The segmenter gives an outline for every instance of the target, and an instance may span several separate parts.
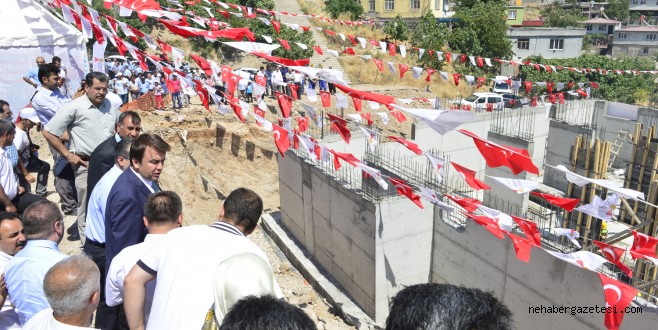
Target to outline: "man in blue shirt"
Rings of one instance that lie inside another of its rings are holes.
[[[139,79],[137,83],[137,85],[140,91],[140,96],[146,94],[152,89],[150,80],[147,80],[145,76],[145,75],[142,74]]]
[[[42,310],[50,308],[43,290],[43,281],[46,273],[55,263],[68,257],[59,251],[58,246],[64,235],[65,227],[62,214],[56,204],[47,200],[43,200],[32,205],[25,210],[22,217],[25,237],[27,241],[25,248],[16,254],[8,263],[5,272],[5,280],[9,294],[19,317],[19,321],[22,327],[33,316]]]
[[[38,79],[38,74],[39,68],[40,66],[45,64],[45,59],[41,56],[40,56],[36,58],[37,67],[29,71],[23,78],[23,80],[31,85],[35,88],[38,88],[41,84],[39,77]]]

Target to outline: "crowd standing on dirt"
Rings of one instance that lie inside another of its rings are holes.
[[[87,74],[79,90],[72,92],[60,59],[54,57],[49,64],[40,56],[34,69],[23,80],[36,88],[28,105],[14,113],[10,104],[0,100],[0,198],[5,210],[0,215],[0,329],[315,329],[316,325],[301,309],[286,302],[265,253],[247,237],[255,230],[263,210],[263,200],[249,188],[235,189],[217,208],[217,220],[210,225],[182,226],[184,215],[181,198],[173,191],[163,191],[158,183],[171,147],[160,135],[142,131],[140,114],[133,111],[121,111],[121,106],[147,94],[153,93],[156,109],[165,109],[168,103],[174,111],[189,106],[191,79],[199,80],[223,92],[221,77],[209,77],[183,64],[184,76],[143,70],[133,62],[108,60],[108,73],[94,72]],[[511,313],[489,293],[470,289],[428,284],[421,288],[408,287],[393,301],[387,329],[414,328],[434,328],[435,322],[459,322],[466,328],[472,328],[484,321],[506,330],[511,324]],[[266,77],[266,95],[273,96],[276,91],[291,95],[291,85],[297,86],[297,96],[310,89],[332,90],[324,81],[308,80],[301,73],[268,66],[247,77],[238,86],[239,98],[253,103],[253,82],[256,76]],[[69,240],[80,240],[81,253],[69,256],[59,251],[58,245],[67,233]],[[51,168],[54,176],[54,190],[60,197],[59,205],[46,199]],[[32,143],[31,134],[42,134],[49,145],[39,146]],[[64,214],[77,216],[76,225],[65,229]],[[47,161],[39,158],[39,151],[49,148],[53,158]]]

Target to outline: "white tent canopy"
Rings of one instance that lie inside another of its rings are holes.
[[[3,2],[0,8],[0,73],[0,98],[9,102],[13,112],[17,113],[23,106],[27,104],[35,91],[33,87],[28,84],[21,78],[36,67],[35,60],[37,56],[43,56],[48,64],[54,56],[58,56],[62,59],[62,63],[67,69],[67,74],[73,88],[77,88],[80,81],[88,71],[87,58],[87,53],[85,45],[86,40],[79,31],[72,26],[60,20],[39,4],[32,0],[12,0]]]

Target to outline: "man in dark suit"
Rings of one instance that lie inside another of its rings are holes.
[[[160,190],[156,183],[163,169],[166,154],[170,149],[170,147],[160,136],[150,133],[139,135],[133,142],[130,152],[131,167],[122,173],[112,187],[107,200],[105,215],[105,233],[106,265],[110,265],[112,260],[123,248],[143,242],[146,232],[146,228],[143,219],[143,208],[149,195]]]
[[[120,114],[119,119],[116,125],[116,133],[103,142],[98,146],[94,150],[89,159],[89,165],[87,181],[87,196],[83,196],[88,200],[92,193],[93,189],[104,174],[108,172],[115,164],[115,152],[116,144],[127,137],[136,138],[141,131],[141,118],[135,111],[127,111]]]

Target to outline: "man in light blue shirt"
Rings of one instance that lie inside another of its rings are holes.
[[[48,64],[46,65],[42,65],[39,70],[39,80],[41,81],[42,85],[32,99],[32,105],[36,112],[42,124],[46,125],[55,114],[58,109],[65,103],[71,100],[70,99],[61,94],[58,88],[58,82],[60,78],[59,73],[59,68],[53,64]]]
[[[45,64],[45,60],[42,56],[38,56],[36,60],[37,67],[29,71],[23,78],[23,80],[31,85],[35,88],[38,88],[41,84],[41,82],[38,76],[39,67]]]
[[[27,241],[25,248],[16,254],[7,264],[5,272],[5,280],[9,294],[19,317],[19,321],[22,327],[33,316],[39,312],[50,307],[43,291],[43,281],[46,273],[55,263],[68,257],[59,251],[58,246],[64,235],[65,227],[62,214],[56,204],[47,200],[43,200],[32,205],[26,209],[22,216],[25,237]]]
[[[152,89],[150,80],[147,80],[145,76],[143,75],[142,74],[137,82],[137,85],[140,91],[140,96],[146,94]]]

